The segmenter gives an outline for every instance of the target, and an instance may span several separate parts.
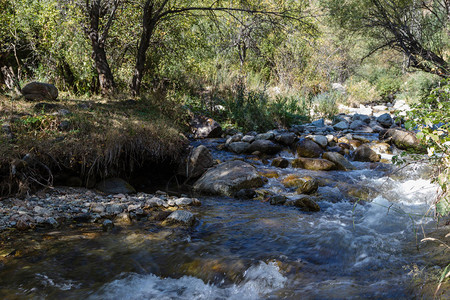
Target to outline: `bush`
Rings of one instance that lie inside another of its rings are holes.
[[[366,104],[375,101],[380,100],[381,96],[378,90],[366,80],[361,80],[357,81],[351,77],[346,83],[347,89],[347,95],[346,99],[345,104],[350,106],[360,104]]]
[[[340,92],[326,92],[317,95],[312,99],[312,103],[314,111],[317,114],[322,118],[328,118],[330,119],[337,114],[339,113],[337,104]]]

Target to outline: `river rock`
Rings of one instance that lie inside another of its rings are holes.
[[[367,124],[364,122],[360,120],[356,120],[354,121],[350,124],[349,129],[354,130],[360,130],[366,126]]]
[[[58,96],[58,89],[52,84],[37,82],[32,82],[28,84],[21,90],[21,92],[26,100],[35,101],[52,100],[56,100]]]
[[[326,152],[323,154],[323,158],[328,160],[332,162],[336,165],[339,170],[343,170],[345,171],[350,170],[354,170],[355,168],[344,156],[337,152]]]
[[[270,196],[268,202],[272,205],[282,205],[286,203],[287,197],[283,195],[273,195],[275,196]]]
[[[255,140],[269,140],[273,139],[275,135],[274,133],[269,131],[270,132],[258,134],[255,136]]]
[[[394,122],[390,114],[388,113],[384,113],[377,118],[377,122],[383,126],[384,127],[389,128]]]
[[[247,152],[250,147],[250,143],[244,142],[233,142],[229,144],[228,145],[228,149],[237,154],[239,154]]]
[[[320,211],[320,206],[316,203],[315,199],[317,199],[316,197],[312,197],[307,195],[300,195],[293,199],[288,200],[285,205],[294,206],[300,208],[300,210],[307,212],[316,212]]]
[[[333,128],[338,131],[342,131],[348,129],[349,127],[349,126],[348,122],[344,121],[340,121],[342,122],[338,122],[337,124],[333,125]]]
[[[366,124],[369,124],[371,120],[370,116],[363,114],[354,114],[352,118],[353,121],[360,121]]]
[[[128,194],[135,193],[136,191],[129,183],[124,180],[120,178],[109,178],[102,181],[96,185],[96,189],[97,189],[102,192],[108,194]]]
[[[377,121],[371,121],[371,124],[370,122],[369,127],[374,131],[372,132],[378,133],[384,130],[385,129],[381,126],[380,125]]]
[[[114,228],[114,224],[111,220],[107,219],[103,221],[102,226],[103,231],[110,231]]]
[[[380,155],[371,149],[370,149],[368,145],[360,145],[355,151],[354,156],[354,160],[358,161],[367,162],[377,162],[381,159]]]
[[[380,142],[381,143],[370,144],[369,147],[378,154],[382,154],[386,153],[388,154],[392,153],[391,148],[391,147],[388,143]]]
[[[200,193],[218,195],[223,195],[232,197],[236,192],[242,189],[260,187],[265,184],[262,176],[260,176],[255,168],[249,164],[238,160],[233,161],[229,161],[218,165],[210,169],[195,183],[193,187],[196,192]]]
[[[289,133],[284,133],[276,136],[275,139],[277,142],[283,145],[288,146],[292,145],[297,139],[297,135],[291,132]]]
[[[271,165],[278,168],[287,168],[289,165],[289,161],[286,159],[281,157],[277,157],[273,159]]]
[[[220,137],[223,131],[220,125],[216,121],[211,118],[210,118],[203,116],[197,116],[192,120],[191,124],[191,128],[194,134],[195,139],[196,138],[216,138]]]
[[[395,128],[391,128],[384,132],[380,132],[380,138],[386,139],[389,138],[395,145],[397,147],[400,149],[407,150],[409,149],[420,150],[420,142],[417,138],[415,134],[412,132]]]
[[[258,140],[258,139],[253,142],[247,150],[248,153],[252,153],[256,151],[258,151],[264,154],[274,155],[282,150],[282,148],[280,145],[273,142],[269,140]]]
[[[303,157],[314,158],[318,158],[324,151],[318,144],[311,140],[307,139],[301,139],[296,145],[296,149],[298,156]]]
[[[335,168],[335,164],[329,160],[316,158],[305,158],[301,157],[301,158],[294,159],[292,162],[292,166],[295,168],[300,168],[317,171],[326,171]]]
[[[257,195],[254,189],[240,189],[234,196],[235,198],[243,200],[249,200],[255,198]]]
[[[243,136],[241,141],[244,142],[249,143],[253,143],[251,142],[255,141],[255,136],[251,135],[247,135]]]
[[[204,145],[200,145],[193,150],[188,157],[186,161],[180,165],[178,173],[183,176],[189,178],[196,178],[202,175],[206,170],[214,165],[213,157],[208,149]]]
[[[319,119],[315,121],[311,122],[311,125],[317,127],[325,127],[325,122],[323,118],[322,118],[320,119]]]
[[[325,148],[327,146],[328,142],[328,140],[326,136],[320,135],[310,135],[306,137],[309,139],[310,139],[319,145],[323,148]]]
[[[191,226],[195,224],[195,215],[190,212],[182,210],[178,210],[173,212],[163,221],[162,225],[166,226],[167,225],[176,225]]]
[[[237,142],[241,141],[243,137],[242,133],[237,133],[239,134],[236,134],[230,137],[226,140],[226,145],[229,145],[230,143]]]

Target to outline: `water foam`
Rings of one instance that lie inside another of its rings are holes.
[[[162,278],[152,274],[145,275],[135,274],[127,274],[124,278],[116,280],[106,285],[97,293],[89,297],[92,299],[161,299],[159,300],[177,299],[259,299],[272,292],[283,287],[287,280],[280,272],[279,267],[273,262],[268,263],[260,262],[259,264],[251,267],[244,273],[244,279],[242,283],[224,287],[218,286],[213,284],[205,283],[200,279],[192,276],[184,276],[178,279],[172,278]]]

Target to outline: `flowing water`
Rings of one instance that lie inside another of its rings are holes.
[[[416,241],[422,237],[422,228],[425,232],[434,226],[433,218],[424,217],[435,196],[436,187],[423,177],[420,169],[409,168],[390,177],[385,176],[393,169],[390,165],[362,163],[355,163],[357,170],[346,172],[339,171],[315,172],[296,169],[277,169],[261,162],[251,160],[261,170],[266,169],[278,171],[281,178],[271,178],[264,188],[291,197],[296,194],[280,184],[280,179],[292,173],[309,174],[319,179],[320,213],[304,213],[293,207],[273,206],[266,202],[218,197],[200,198],[203,206],[192,209],[199,221],[192,229],[147,226],[145,222],[106,233],[94,225],[44,233],[35,233],[17,240],[25,248],[18,257],[0,262],[0,296],[7,299],[81,299],[292,299],[411,298],[418,294],[411,284],[414,266],[420,269],[428,264],[422,252],[418,251]],[[354,203],[345,191],[350,188],[369,191],[369,202]],[[222,160],[232,159],[234,155],[213,150],[214,156]],[[291,153],[283,152],[281,156],[292,157]]]

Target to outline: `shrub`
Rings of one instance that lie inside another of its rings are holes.
[[[312,102],[314,112],[323,118],[331,118],[338,113],[338,108],[337,104],[338,96],[339,98],[338,92],[324,92],[313,97]]]

